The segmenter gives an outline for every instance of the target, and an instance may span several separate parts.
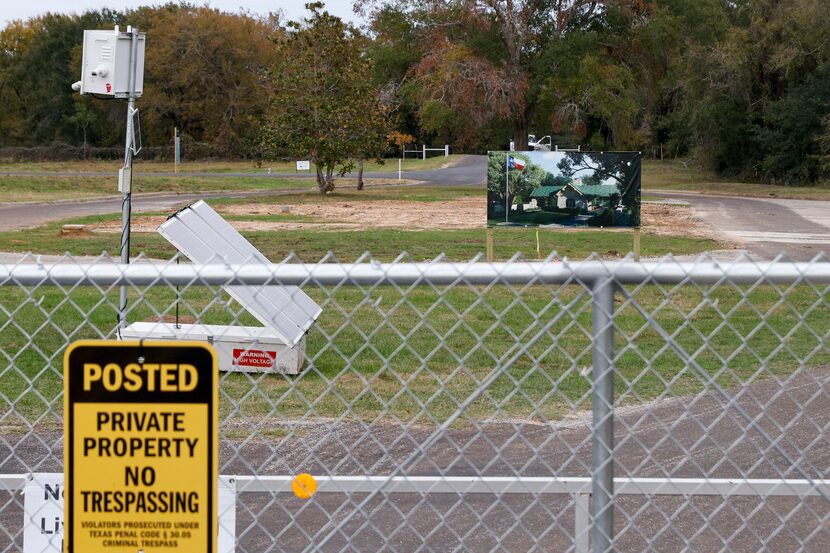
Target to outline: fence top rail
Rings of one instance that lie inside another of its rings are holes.
[[[340,476],[320,475],[315,478],[320,493],[368,493],[380,489],[390,493],[471,493],[504,494],[526,493],[543,494],[591,494],[591,477],[443,476]],[[759,497],[780,496],[801,497],[825,495],[830,491],[830,480],[714,478],[644,478],[616,477],[614,481],[616,495],[720,496],[755,496]],[[233,484],[237,493],[255,492],[291,493],[295,475],[223,475],[219,477]],[[23,489],[31,474],[0,474],[0,491],[18,491]]]
[[[590,284],[611,279],[620,284],[677,284],[681,283],[710,284],[726,283],[739,284],[769,283],[773,284],[808,283],[816,285],[830,284],[830,261],[795,262],[749,262],[743,261],[724,263],[712,261],[680,262],[669,259],[640,263],[632,261],[533,262],[517,261],[498,263],[469,262],[379,263],[336,264],[332,263],[305,264],[293,263],[271,264],[254,263],[241,265],[153,263],[145,262],[126,265],[115,263],[76,264],[71,262],[51,264],[26,263],[0,265],[0,285],[91,285],[106,286],[126,284],[147,285],[161,282],[172,285],[196,284],[215,285],[302,285],[312,283],[323,285],[431,284],[442,285],[461,283],[484,285],[493,283],[522,284]]]

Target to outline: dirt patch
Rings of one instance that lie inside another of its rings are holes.
[[[167,216],[143,216],[139,214],[132,217],[130,229],[132,233],[155,233],[158,227],[167,220]],[[121,221],[109,221],[88,225],[92,232],[99,233],[121,233]]]
[[[324,227],[335,225],[341,229],[343,225],[361,228],[396,228],[426,230],[435,229],[464,229],[481,228],[486,220],[485,203],[483,198],[464,198],[453,200],[434,202],[424,202],[387,200],[363,202],[353,201],[295,204],[288,206],[288,213],[285,213],[284,206],[257,204],[229,205],[222,208],[223,213],[240,216],[251,215],[262,215],[275,216],[287,214],[313,218],[320,222],[300,223],[303,228],[317,226]],[[283,225],[278,222],[261,222],[269,228],[274,224]]]
[[[385,228],[397,228],[410,230],[463,229],[483,228],[486,220],[486,203],[483,197],[430,202],[384,200],[380,201],[350,201],[292,204],[246,204],[224,205],[217,208],[220,213],[227,216],[267,216],[275,219],[267,221],[231,221],[232,226],[241,231],[288,230],[312,229],[319,230]],[[155,232],[157,227],[165,221],[165,216],[152,217],[138,217],[133,220],[132,232]],[[93,226],[95,232],[120,232],[120,222],[110,221]],[[306,217],[311,221],[293,221],[289,218],[298,216]],[[286,221],[279,221],[280,217],[286,217]]]
[[[284,204],[263,204],[257,203],[221,205],[217,208],[222,215],[236,217],[269,217],[273,220],[232,220],[231,224],[240,231],[309,230],[358,230],[376,228],[397,228],[409,230],[466,229],[482,229],[486,220],[486,203],[483,194],[481,198],[463,198],[444,201],[426,202],[389,200],[371,201],[350,200],[333,202]],[[724,241],[715,229],[696,217],[689,206],[647,203],[642,205],[643,232],[665,236],[689,236]],[[163,216],[135,217],[132,232],[154,232],[167,219]],[[120,221],[112,221],[86,227],[95,232],[120,232]],[[291,220],[303,216],[303,221]]]
[[[694,215],[692,208],[686,205],[651,203],[642,203],[641,208],[642,232],[663,236],[676,236],[680,235],[714,240],[726,245],[724,238],[716,229]]]

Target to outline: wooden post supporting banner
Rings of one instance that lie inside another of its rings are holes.
[[[634,228],[634,255],[635,261],[640,262],[641,243],[641,239],[640,228]]]
[[[494,259],[494,229],[488,227],[486,230],[486,258],[488,263],[492,263]]]
[[[538,226],[536,229],[536,255],[537,259],[541,259],[540,237]]]

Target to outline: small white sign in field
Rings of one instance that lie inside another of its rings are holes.
[[[310,171],[310,161],[306,160],[304,161],[297,161],[296,164],[296,170],[299,171]]]

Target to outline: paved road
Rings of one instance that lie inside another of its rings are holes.
[[[113,196],[85,201],[66,201],[43,203],[12,203],[0,204],[0,231],[16,230],[35,227],[49,222],[84,216],[117,213],[121,211],[121,196]],[[483,186],[485,171],[484,156],[464,156],[451,167],[445,169],[404,172],[404,178],[429,186]],[[292,190],[263,190],[236,192],[212,192],[200,194],[137,194],[133,196],[133,212],[166,210],[200,199],[220,197],[240,197],[289,194],[306,189]],[[178,176],[194,176],[230,179],[244,177],[252,177],[265,179],[282,177],[299,178],[309,178],[309,174],[285,173],[261,173],[179,173]],[[19,176],[102,176],[110,173],[83,173],[73,172],[31,173],[4,173]],[[397,172],[366,173],[367,178],[397,178]],[[154,176],[172,176],[174,173],[153,173]]]
[[[770,259],[783,252],[789,258],[800,261],[810,260],[822,252],[830,252],[830,201],[794,200],[701,195],[692,193],[662,192],[648,190],[649,195],[686,201],[692,206],[698,216],[730,240],[739,243],[741,247],[761,258]]]
[[[51,222],[92,215],[101,215],[121,212],[122,201],[120,197],[107,197],[92,200],[78,201],[64,201],[44,203],[12,203],[0,204],[0,231],[18,230],[35,227]],[[216,192],[200,194],[137,194],[132,197],[132,212],[153,211],[170,209],[181,204],[185,204],[201,199],[220,197],[239,197],[271,194],[275,191],[263,190],[239,192]]]

